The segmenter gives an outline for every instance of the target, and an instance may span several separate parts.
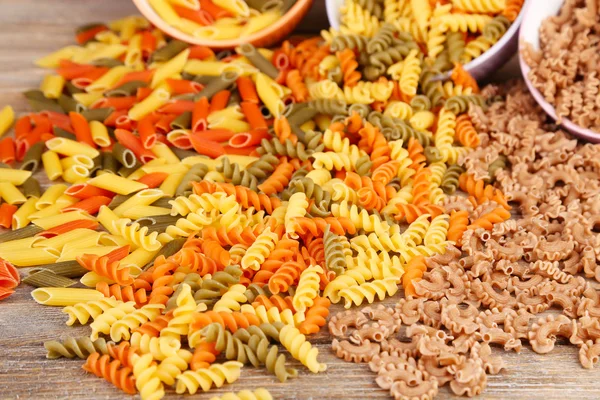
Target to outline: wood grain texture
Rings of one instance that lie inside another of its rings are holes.
[[[67,317],[59,309],[37,305],[30,297],[31,286],[22,285],[12,297],[0,303],[0,399],[131,399],[104,381],[84,372],[80,360],[46,360],[43,342],[52,339],[88,334],[89,327],[68,327],[64,324]],[[0,0],[0,107],[11,103],[19,113],[26,112],[26,104],[20,94],[23,90],[38,86],[44,71],[33,66],[33,60],[73,41],[73,30],[76,25],[94,21],[104,21],[121,17],[136,12],[131,2],[124,0]],[[532,399],[560,400],[568,398],[600,399],[599,371],[583,370],[577,360],[577,347],[560,345],[550,354],[541,357],[526,347],[521,354],[499,352],[504,356],[508,369],[499,375],[489,377],[488,386],[480,399]],[[335,357],[330,350],[331,339],[324,331],[309,340],[320,349],[320,360],[328,364],[327,372],[315,375],[302,368],[300,377],[281,384],[261,369],[245,368],[240,381],[212,393],[185,397],[193,399],[207,399],[218,393],[231,390],[236,391],[246,388],[268,387],[276,399],[354,399],[389,398],[388,392],[378,388],[368,367],[344,362]],[[300,30],[319,30],[326,22],[323,0],[316,0],[313,9]],[[437,398],[442,399],[458,399],[444,387]],[[385,303],[391,305],[396,302],[397,296]],[[332,313],[343,309],[336,305]],[[171,391],[167,398],[176,398]]]

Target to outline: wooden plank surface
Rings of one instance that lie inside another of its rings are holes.
[[[65,327],[65,316],[59,309],[37,305],[30,297],[31,286],[22,285],[12,297],[0,303],[0,399],[131,399],[99,378],[84,373],[81,360],[46,360],[42,341],[89,333],[89,327]],[[73,30],[76,25],[88,22],[115,19],[135,12],[132,3],[126,0],[0,0],[0,107],[11,103],[19,113],[27,110],[20,91],[37,86],[44,72],[32,65],[34,59],[73,42]],[[583,370],[577,360],[577,347],[560,345],[550,354],[541,357],[525,347],[521,354],[501,352],[507,364],[507,370],[496,376],[490,376],[482,399],[600,399],[600,372]],[[245,368],[239,381],[215,392],[186,397],[205,400],[220,392],[266,386],[277,399],[355,399],[388,398],[388,392],[377,387],[367,366],[342,362],[330,352],[331,339],[324,331],[311,337],[310,341],[319,348],[321,361],[328,363],[328,371],[315,375],[301,368],[300,377],[281,384],[261,369]],[[302,29],[310,30],[321,28],[325,22],[323,0],[317,0]],[[446,388],[441,388],[438,399],[455,399]],[[397,299],[390,299],[385,304],[392,305]],[[333,313],[343,309],[338,306],[333,308]],[[167,398],[176,397],[172,392]]]

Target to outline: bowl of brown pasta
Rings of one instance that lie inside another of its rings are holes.
[[[600,33],[597,27],[599,19],[598,5],[596,1],[577,2],[560,0],[547,0],[543,2],[532,2],[528,6],[519,37],[519,46],[520,66],[525,81],[534,98],[547,114],[575,136],[594,142],[600,142],[600,81],[598,77],[600,61],[597,42]]]
[[[525,0],[460,0],[446,1],[402,0],[381,2],[374,0],[326,0],[327,15],[332,28],[328,34],[330,40],[337,36],[344,37],[343,41],[356,44],[362,37],[373,38],[386,26],[396,31],[395,41],[389,46],[400,50],[391,52],[394,63],[403,59],[402,47],[409,41],[415,42],[423,52],[424,61],[430,64],[440,72],[440,78],[447,78],[451,69],[457,64],[463,65],[464,69],[478,80],[484,79],[497,70],[510,59],[517,49],[518,30],[523,16],[522,10]]]
[[[215,49],[231,49],[245,43],[260,47],[270,46],[280,41],[291,33],[309,11],[313,0],[152,0],[132,0],[139,11],[154,25],[169,36],[191,44],[205,46]]]

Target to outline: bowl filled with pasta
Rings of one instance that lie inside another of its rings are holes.
[[[519,37],[519,46],[520,66],[525,81],[532,95],[547,114],[574,135],[593,142],[600,142],[600,124],[599,113],[600,97],[598,93],[599,80],[597,76],[600,59],[596,45],[591,44],[592,36],[598,36],[597,28],[598,12],[595,2],[588,1],[579,7],[563,0],[548,0],[542,3],[533,2],[529,5]]]
[[[229,49],[234,48],[243,43],[247,43],[262,47],[268,46],[273,44],[290,34],[307,13],[312,5],[312,0],[132,0],[140,12],[154,25],[170,36],[191,44],[207,46],[216,49]]]
[[[450,1],[400,0],[380,2],[372,0],[326,0],[327,15],[332,28],[331,36],[342,35],[356,35],[371,38],[385,24],[392,26],[398,33],[396,43],[391,43],[392,47],[400,48],[409,40],[416,42],[423,51],[426,59],[441,72],[447,72],[457,63],[463,64],[465,70],[478,80],[484,79],[508,61],[517,49],[518,30],[523,16],[521,11],[525,0],[454,0]],[[398,58],[403,58],[401,50]]]

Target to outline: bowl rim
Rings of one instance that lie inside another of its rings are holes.
[[[142,15],[150,21],[155,26],[171,37],[175,38],[194,45],[201,45],[216,49],[223,49],[234,48],[243,43],[252,43],[268,36],[278,31],[286,25],[296,14],[300,13],[305,6],[311,4],[314,0],[297,0],[292,7],[273,24],[249,36],[240,37],[236,39],[214,40],[197,38],[179,30],[165,22],[154,10],[147,0],[132,0],[135,5]]]
[[[536,0],[526,0],[518,15],[504,35],[486,51],[478,57],[471,61],[463,65],[463,68],[468,71],[479,68],[490,59],[502,48],[509,43],[516,34],[519,29],[524,17],[524,11],[527,6]],[[335,18],[334,7],[338,7],[337,3],[344,0],[325,0],[326,10],[327,16],[331,27],[338,30],[340,26],[340,20]],[[451,71],[448,71],[437,76],[436,79],[441,80],[446,80],[450,78]]]
[[[558,120],[555,108],[553,105],[546,101],[544,97],[538,89],[534,87],[528,76],[531,69],[522,56],[522,49],[526,41],[524,37],[525,33],[525,30],[521,30],[519,34],[519,63],[523,79],[531,94],[539,105],[550,117],[556,121]],[[596,132],[578,125],[567,118],[562,118],[560,125],[574,135],[594,142],[600,142],[600,132]],[[527,12],[522,22],[523,26],[526,26],[526,22],[530,19],[533,14]],[[527,10],[532,7],[533,1],[530,1],[527,6]]]

